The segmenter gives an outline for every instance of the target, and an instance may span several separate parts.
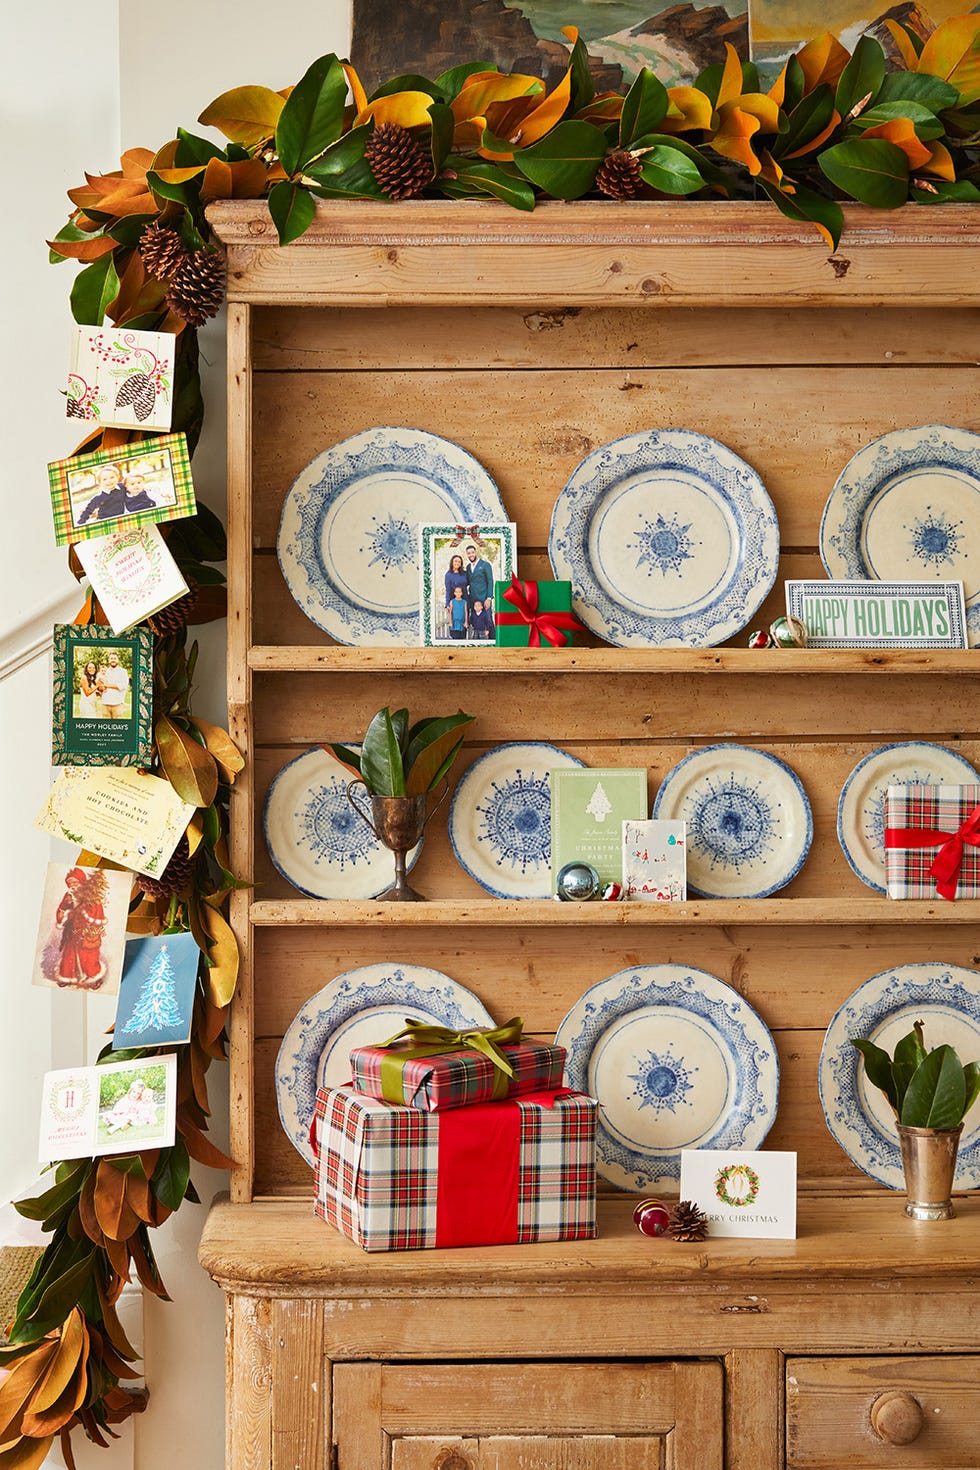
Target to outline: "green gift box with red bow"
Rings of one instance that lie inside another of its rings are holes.
[[[496,646],[520,647],[558,647],[571,644],[575,630],[584,631],[582,625],[571,613],[572,595],[570,581],[521,581],[514,575],[509,582],[495,581],[494,612]]]

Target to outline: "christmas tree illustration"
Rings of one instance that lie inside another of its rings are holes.
[[[164,1030],[181,1025],[183,1019],[176,997],[176,978],[172,962],[166,949],[162,949],[155,958],[141,989],[131,1017],[123,1029],[124,1033],[141,1032],[149,1030]]]
[[[598,782],[587,806],[586,811],[593,816],[598,823],[602,823],[613,809],[601,781]]]

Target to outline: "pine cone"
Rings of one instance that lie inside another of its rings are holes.
[[[166,296],[166,305],[191,325],[197,327],[216,314],[223,300],[225,288],[225,263],[221,253],[205,248],[184,255],[170,279],[170,286]]]
[[[165,637],[179,634],[187,627],[198,600],[199,585],[188,577],[188,592],[145,620],[151,632],[158,637]]]
[[[176,894],[183,893],[189,882],[193,866],[186,834],[180,839],[167,865],[156,879],[141,874],[137,875],[137,883],[149,899],[166,901]]]
[[[186,254],[179,234],[176,230],[153,221],[144,230],[139,243],[140,254],[147,272],[157,280],[166,281],[172,277]]]
[[[640,194],[643,186],[640,160],[628,150],[616,149],[607,154],[600,166],[596,178],[596,187],[602,193],[614,199],[623,201],[635,198]]]
[[[432,181],[434,173],[430,155],[412,136],[407,129],[396,123],[384,123],[375,129],[365,146],[365,155],[372,173],[380,188],[393,200],[409,199],[419,194]]]
[[[707,1216],[691,1201],[680,1201],[670,1210],[670,1222],[667,1231],[673,1240],[685,1243],[704,1241],[708,1234],[708,1225]]]

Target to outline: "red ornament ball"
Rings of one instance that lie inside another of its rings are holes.
[[[757,630],[750,634],[747,641],[747,646],[751,649],[765,649],[773,646],[773,640],[768,630]]]
[[[636,1227],[641,1234],[652,1237],[663,1236],[667,1234],[670,1221],[670,1214],[667,1205],[657,1199],[644,1199],[635,1206],[633,1213],[633,1220]]]

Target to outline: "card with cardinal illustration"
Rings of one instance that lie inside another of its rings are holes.
[[[177,340],[173,334],[133,330],[106,325],[101,327],[79,326],[72,330],[66,404],[66,416],[106,427],[165,430],[171,427],[175,348]]]

